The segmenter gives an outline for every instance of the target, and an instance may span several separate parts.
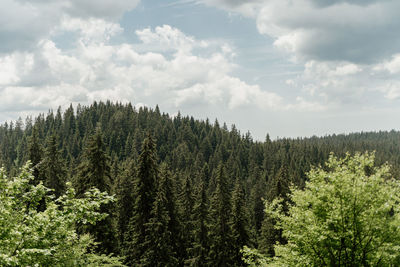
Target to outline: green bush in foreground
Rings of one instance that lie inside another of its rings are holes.
[[[0,172],[0,266],[121,266],[118,258],[101,255],[95,255],[90,252],[95,244],[89,235],[79,236],[76,232],[76,223],[89,224],[94,224],[98,221],[103,219],[108,215],[98,212],[100,205],[114,201],[112,197],[95,189],[88,190],[83,198],[76,198],[75,193],[71,186],[67,184],[67,193],[56,200],[49,195],[50,190],[45,187],[41,183],[34,185],[29,181],[34,179],[27,163],[17,177],[8,178],[2,168]],[[38,209],[39,203],[43,203],[42,199],[46,199],[44,208]]]
[[[268,204],[266,208],[267,213],[277,221],[276,229],[281,229],[288,243],[284,245],[280,244],[275,245],[275,257],[269,258],[247,248],[243,250],[247,263],[252,265],[285,266],[400,266],[400,182],[389,177],[389,166],[374,167],[374,154],[365,154],[356,154],[353,158],[349,154],[343,159],[339,159],[332,155],[326,165],[327,171],[322,168],[315,168],[309,172],[307,182],[304,190],[291,188],[288,213],[284,213],[282,209],[283,205],[281,199],[277,199]]]

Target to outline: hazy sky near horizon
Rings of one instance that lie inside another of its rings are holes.
[[[89,104],[94,101],[107,100],[129,102],[138,107],[144,105],[153,107],[158,104],[161,110],[173,115],[179,110],[184,114],[200,119],[210,118],[236,125],[243,133],[249,130],[256,139],[263,140],[267,132],[273,137],[293,137],[364,131],[400,129],[400,0],[390,0],[170,0],[1,0],[0,5],[0,122],[67,106],[71,103]]]

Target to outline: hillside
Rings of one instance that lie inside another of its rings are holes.
[[[235,126],[229,127],[222,123],[196,120],[192,117],[170,116],[161,112],[158,107],[134,109],[130,104],[95,103],[89,106],[78,106],[75,111],[72,106],[63,112],[59,109],[36,117],[0,125],[0,162],[10,175],[16,174],[26,161],[32,161],[35,179],[56,190],[56,194],[62,194],[65,183],[71,181],[79,194],[93,186],[116,196],[117,201],[103,210],[111,215],[100,224],[80,230],[93,234],[101,244],[98,249],[102,252],[125,256],[128,264],[141,263],[149,265],[160,249],[153,245],[158,242],[167,242],[161,248],[167,249],[164,254],[157,255],[157,262],[173,262],[177,265],[191,264],[198,266],[207,261],[215,266],[219,264],[243,265],[238,252],[244,245],[268,249],[282,237],[272,231],[273,224],[264,217],[264,200],[286,195],[290,182],[302,188],[311,166],[320,166],[328,159],[331,152],[341,157],[347,152],[376,151],[376,164],[388,162],[393,166],[392,173],[395,177],[400,177],[400,132],[375,132],[293,139],[272,140],[267,136],[264,142],[253,141],[250,133],[240,133]],[[150,235],[149,228],[153,231],[157,235]]]

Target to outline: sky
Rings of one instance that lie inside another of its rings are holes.
[[[228,127],[233,124],[243,133],[250,131],[255,140],[264,140],[267,133],[273,138],[317,136],[355,132],[400,129],[400,0],[139,0],[0,0],[0,123],[25,116],[80,103],[84,105],[107,100],[132,103],[136,107],[146,106],[154,108],[158,104],[161,110],[173,116],[179,111],[184,115],[227,123]]]

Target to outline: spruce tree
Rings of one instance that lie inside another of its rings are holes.
[[[276,177],[275,177],[269,181],[269,190],[267,194],[267,201],[270,202],[277,198],[283,198],[282,209],[283,212],[287,212],[288,208],[288,196],[290,192],[289,188],[290,182],[287,170],[287,168],[284,164],[280,169]],[[278,242],[281,244],[286,244],[286,239],[282,235],[282,231],[275,228],[276,220],[267,215],[266,215],[262,224],[261,233],[259,244],[260,248],[266,251],[267,254],[274,256],[274,245]]]
[[[39,132],[38,127],[34,127],[32,132],[32,136],[29,138],[28,143],[28,157],[31,162],[33,170],[32,174],[33,174],[34,178],[33,182],[38,185],[39,181],[43,180],[40,173],[40,165],[42,158],[43,151],[39,138]]]
[[[123,248],[124,236],[127,230],[130,219],[132,216],[132,211],[134,199],[133,196],[134,182],[134,178],[136,174],[136,161],[130,158],[125,162],[125,170],[118,176],[115,187],[115,192],[117,200],[116,203],[116,217],[117,237],[120,248]]]
[[[192,246],[193,238],[192,234],[193,232],[193,212],[194,202],[192,182],[190,176],[185,174],[182,191],[180,195],[180,206],[182,222],[181,225],[181,233],[182,239],[180,253],[182,258],[187,258],[187,250]]]
[[[134,183],[133,198],[134,200],[131,218],[130,219],[128,228],[125,234],[123,248],[123,255],[125,256],[126,264],[130,266],[135,266],[139,264],[141,257],[145,252],[146,230],[145,225],[150,222],[151,213],[157,190],[157,184],[158,170],[156,152],[156,146],[152,136],[149,134],[144,140],[142,146],[141,153],[138,159],[138,163]]]
[[[49,188],[54,190],[54,195],[57,197],[61,196],[65,190],[65,185],[67,174],[65,163],[61,156],[61,152],[58,150],[58,146],[57,137],[53,134],[48,138],[47,143],[45,150],[43,162],[41,168],[45,181],[45,186]]]
[[[233,237],[233,242],[234,266],[246,266],[242,260],[242,255],[240,251],[245,245],[249,245],[250,236],[248,227],[249,223],[246,207],[245,193],[242,186],[241,182],[239,178],[236,179],[235,187],[232,198],[232,206],[231,225],[231,229]]]
[[[209,258],[208,259],[209,249],[209,213],[208,208],[207,189],[203,180],[199,185],[193,212],[194,225],[193,230],[193,240],[192,247],[188,251],[189,258],[185,263],[190,266],[198,266],[196,267],[208,266]]]
[[[254,239],[256,239],[256,236],[259,236],[264,218],[265,201],[265,197],[267,188],[265,178],[263,178],[261,174],[252,179],[256,179],[255,185],[251,186],[249,199],[250,203],[250,208],[251,208],[250,212],[252,225],[253,229],[252,233],[254,234]]]
[[[75,186],[77,194],[77,196],[82,197],[85,192],[90,188],[95,187],[101,191],[110,193],[111,186],[110,167],[110,157],[106,154],[104,146],[103,139],[100,127],[98,126],[95,131],[93,135],[89,137],[85,148],[81,157],[81,161],[78,167],[78,171],[77,178],[75,182]]]
[[[210,230],[211,238],[211,244],[209,257],[211,261],[210,263],[215,266],[228,266],[232,265],[234,256],[232,252],[232,244],[233,240],[229,222],[231,215],[231,194],[223,165],[220,162],[215,175],[216,188],[212,197],[210,214],[212,219],[212,226]]]
[[[140,265],[152,267],[155,266],[178,266],[177,251],[176,252],[177,245],[174,241],[178,233],[176,228],[177,224],[176,219],[176,212],[171,175],[166,166],[162,164],[158,182],[158,188],[151,215],[149,222],[144,225],[146,233],[144,245],[145,250],[140,259]]]
[[[78,168],[78,173],[74,183],[77,195],[77,197],[83,197],[85,192],[91,188],[95,187],[102,192],[110,193],[111,189],[110,164],[110,158],[106,155],[101,130],[98,125],[94,134],[89,137]],[[96,251],[108,254],[114,252],[115,246],[116,244],[111,215],[113,208],[112,204],[107,205],[104,205],[100,208],[101,212],[109,214],[110,215],[95,225],[83,225],[79,227],[81,232],[85,233],[89,233],[94,237],[95,241],[100,243],[100,244]]]

